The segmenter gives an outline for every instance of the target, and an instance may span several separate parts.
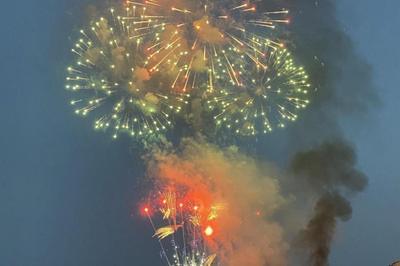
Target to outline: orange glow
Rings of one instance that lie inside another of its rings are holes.
[[[206,236],[211,236],[212,235],[214,231],[212,227],[211,226],[207,226],[205,230],[204,231],[204,232]]]

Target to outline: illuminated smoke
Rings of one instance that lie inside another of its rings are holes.
[[[155,152],[155,156],[148,161],[149,176],[154,178],[156,182],[171,184],[184,187],[191,194],[196,195],[200,198],[215,201],[225,207],[219,213],[217,224],[213,227],[213,236],[208,244],[211,250],[216,253],[222,265],[238,266],[243,265],[269,265],[280,266],[287,265],[286,252],[288,247],[283,238],[283,228],[272,219],[275,212],[284,202],[279,190],[279,186],[270,167],[240,153],[234,148],[223,150],[204,142],[187,139],[183,142],[180,152]]]

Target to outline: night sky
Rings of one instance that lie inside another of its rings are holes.
[[[84,20],[73,16],[84,7],[83,1],[73,0],[43,0],[39,1],[8,1],[2,3],[1,54],[0,66],[2,95],[0,109],[1,128],[0,183],[0,265],[15,266],[94,265],[98,266],[123,265],[160,265],[159,249],[156,242],[151,239],[151,227],[137,215],[137,201],[142,195],[140,182],[144,170],[137,152],[127,139],[112,141],[110,135],[95,133],[86,120],[77,118],[68,104],[68,93],[64,89],[65,67],[71,59],[69,51],[71,31]],[[393,0],[376,1],[368,0],[338,1],[338,15],[344,29],[353,40],[356,50],[372,65],[374,81],[377,85],[381,103],[373,109],[356,123],[344,119],[340,121],[346,137],[355,144],[359,159],[359,166],[369,177],[369,185],[366,191],[357,196],[353,202],[354,211],[352,220],[339,226],[331,256],[331,265],[386,265],[400,256],[400,211],[400,170],[398,151],[400,144],[399,102],[400,96],[400,55],[399,48],[400,2]]]

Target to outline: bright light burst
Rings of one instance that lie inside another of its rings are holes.
[[[261,133],[267,133],[271,131],[276,127],[285,127],[287,121],[295,121],[298,117],[298,111],[304,108],[309,104],[308,95],[310,85],[308,82],[308,76],[303,67],[296,65],[292,56],[286,49],[280,48],[273,48],[262,40],[254,38],[253,42],[257,45],[260,54],[253,56],[257,63],[247,60],[243,56],[232,63],[232,72],[237,73],[237,80],[232,80],[227,84],[223,83],[213,99],[208,100],[208,104],[210,109],[215,111],[215,119],[217,126],[226,128],[234,132],[239,135],[255,135]]]
[[[126,2],[124,11],[120,12],[112,8],[106,17],[93,22],[90,29],[80,31],[81,35],[72,51],[77,57],[75,65],[68,68],[67,89],[76,92],[76,97],[71,102],[77,114],[85,116],[96,109],[95,129],[113,129],[113,137],[117,138],[119,132],[126,132],[138,138],[153,135],[172,127],[174,114],[183,113],[183,106],[190,101],[189,95],[206,99],[209,107],[215,114],[215,121],[218,127],[226,127],[241,135],[254,135],[271,131],[275,127],[284,127],[287,121],[296,121],[298,110],[307,106],[308,78],[303,68],[295,65],[291,56],[284,48],[282,43],[275,40],[274,29],[281,24],[289,23],[287,10],[279,10],[266,12],[257,12],[255,1],[165,0],[139,0]]]
[[[161,249],[161,254],[167,265],[174,266],[210,266],[216,264],[216,254],[210,254],[207,248],[207,238],[213,237],[215,222],[221,209],[221,205],[208,205],[200,199],[187,194],[178,197],[177,192],[173,189],[167,189],[160,193],[155,202],[150,203],[142,208],[142,214],[147,217],[154,231],[153,237],[158,239]]]
[[[86,30],[80,30],[80,37],[72,50],[77,59],[73,66],[68,67],[68,72],[66,88],[74,92],[75,97],[71,102],[77,114],[84,116],[95,110],[95,129],[102,129],[112,128],[113,137],[117,138],[119,132],[127,132],[131,135],[139,138],[145,136],[154,135],[173,126],[172,115],[181,111],[182,106],[185,102],[184,95],[176,96],[170,93],[168,73],[154,73],[148,66],[147,55],[143,53],[151,45],[156,45],[160,38],[160,34],[164,29],[164,25],[156,23],[149,18],[144,18],[145,9],[127,8],[123,13],[111,8],[107,15],[92,23],[90,28]]]
[[[150,47],[150,55],[148,59],[152,66],[151,71],[157,71],[160,65],[167,64],[175,71],[175,78],[170,87],[175,91],[184,93],[200,89],[200,94],[206,91],[213,93],[217,79],[229,79],[238,83],[238,79],[232,67],[232,63],[239,56],[243,55],[257,63],[255,55],[260,52],[253,41],[254,37],[261,38],[272,47],[282,47],[281,43],[273,41],[272,33],[277,25],[290,23],[286,17],[289,11],[283,10],[261,13],[256,12],[256,5],[251,1],[237,1],[183,0],[139,0],[126,2],[133,8],[146,8],[146,14],[143,14],[143,19],[153,19],[156,23],[165,25],[165,29],[157,45]],[[218,68],[227,69],[224,76],[220,76]]]

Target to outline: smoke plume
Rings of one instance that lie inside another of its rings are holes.
[[[301,241],[309,248],[309,260],[307,265],[323,266],[328,264],[328,256],[330,252],[330,245],[334,235],[337,219],[341,219],[343,221],[350,219],[352,210],[349,201],[348,201],[340,195],[336,193],[327,193],[318,200],[315,207],[314,214],[312,218],[305,229],[301,232],[300,237]]]
[[[296,123],[283,132],[279,132],[261,141],[267,149],[258,150],[258,154],[284,165],[290,165],[288,170],[292,175],[291,184],[285,186],[297,199],[308,203],[302,205],[298,204],[302,208],[310,207],[314,210],[309,220],[299,232],[294,250],[300,247],[308,257],[304,265],[328,265],[330,246],[333,239],[337,222],[350,220],[352,212],[350,201],[353,195],[364,190],[367,184],[366,176],[356,168],[356,154],[352,145],[345,138],[340,125],[344,121],[356,122],[365,117],[369,109],[379,103],[370,65],[357,52],[351,39],[338,19],[337,2],[332,0],[321,1],[309,0],[287,0],[282,2],[260,1],[265,8],[284,6],[290,10],[291,20],[287,35],[282,38],[289,40],[287,46],[304,65],[310,75],[311,83],[315,89],[312,95],[312,103]],[[291,264],[302,265],[298,256]]]
[[[215,228],[215,236],[208,244],[213,252],[217,253],[222,265],[238,266],[247,265],[263,265],[280,266],[287,265],[287,250],[288,246],[283,238],[283,228],[273,220],[274,213],[284,204],[284,200],[279,191],[279,183],[275,177],[271,167],[254,159],[239,153],[235,147],[223,150],[213,145],[191,139],[184,140],[179,152],[165,152],[157,151],[148,162],[149,176],[155,179],[156,183],[172,184],[184,188],[188,193],[199,196],[203,200],[215,202],[223,207],[218,216],[218,222]]]
[[[328,264],[328,257],[336,226],[337,220],[346,221],[351,218],[352,210],[350,203],[345,197],[361,191],[366,187],[367,181],[365,175],[355,168],[356,162],[356,158],[355,153],[349,145],[340,141],[323,143],[323,144],[314,149],[296,154],[291,164],[291,169],[297,178],[301,179],[306,185],[310,187],[318,198],[315,204],[314,213],[307,225],[301,232],[299,237],[301,246],[308,253],[309,257],[308,265],[323,266]]]

